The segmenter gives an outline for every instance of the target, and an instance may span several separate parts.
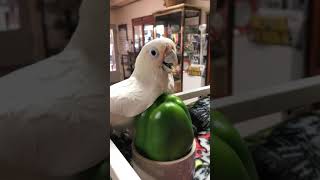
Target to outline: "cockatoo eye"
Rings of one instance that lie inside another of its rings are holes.
[[[159,53],[157,49],[155,48],[151,48],[150,51],[149,51],[151,56],[154,57],[158,57]]]

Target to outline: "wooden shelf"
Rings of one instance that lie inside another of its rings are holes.
[[[202,8],[196,6],[184,3],[181,4],[177,5],[166,8],[164,10],[160,10],[153,13],[154,16],[160,16],[173,13],[173,12],[177,12],[181,11],[185,9],[192,10],[198,10]]]

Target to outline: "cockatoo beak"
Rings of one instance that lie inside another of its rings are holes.
[[[163,68],[166,72],[171,73],[173,71],[173,67],[178,64],[178,60],[177,55],[174,49],[171,45],[167,45],[169,46],[166,46],[165,54],[162,67],[163,67]]]

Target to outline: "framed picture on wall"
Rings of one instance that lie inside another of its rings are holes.
[[[153,16],[152,15],[148,15],[148,16],[141,17],[132,19],[133,37],[134,50],[137,54],[145,44],[153,39],[154,39],[154,28],[155,20]]]

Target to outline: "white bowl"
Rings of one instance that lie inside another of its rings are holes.
[[[195,165],[194,163],[196,144],[194,140],[192,147],[189,153],[185,156],[179,159],[172,161],[154,161],[146,158],[139,154],[136,149],[134,145],[132,145],[132,160],[131,165],[132,163],[133,168],[139,176],[140,176],[141,180],[192,180],[193,178]]]

